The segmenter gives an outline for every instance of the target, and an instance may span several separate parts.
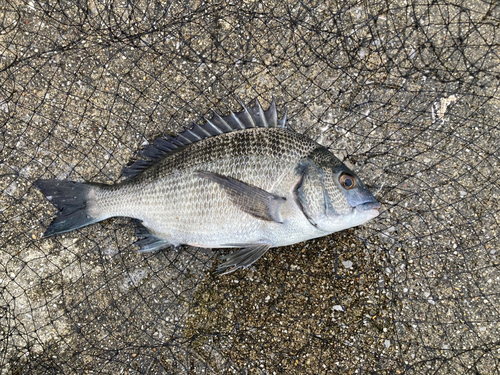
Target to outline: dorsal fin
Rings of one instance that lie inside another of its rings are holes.
[[[123,169],[122,175],[129,179],[133,179],[143,171],[175,151],[188,145],[210,137],[219,135],[225,133],[251,128],[261,127],[268,128],[286,128],[286,113],[282,120],[278,119],[275,100],[273,99],[271,105],[265,112],[257,99],[254,107],[248,108],[242,103],[243,111],[235,113],[232,112],[227,116],[222,117],[214,112],[214,116],[203,125],[194,124],[192,128],[184,130],[175,137],[166,136],[157,138],[150,144],[143,149],[140,154],[141,159],[139,159],[129,166]]]

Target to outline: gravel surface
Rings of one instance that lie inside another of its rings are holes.
[[[444,4],[398,1],[367,4],[355,1],[299,2],[162,2],[7,2],[0,9],[0,374],[85,373],[116,374],[302,374],[373,373],[492,374],[500,372],[499,211],[499,37],[500,8],[494,2],[462,1]],[[56,210],[32,184],[40,177],[111,183],[119,180],[122,167],[135,159],[137,151],[160,134],[173,134],[210,116],[212,108],[224,114],[258,98],[266,109],[274,95],[281,116],[287,111],[291,127],[326,145],[360,175],[382,203],[381,215],[367,225],[308,242],[271,250],[251,268],[221,277],[213,273],[224,251],[185,247],[146,255],[138,254],[132,224],[125,218],[112,219],[50,239],[42,237]]]

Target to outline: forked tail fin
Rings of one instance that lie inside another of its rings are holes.
[[[56,218],[52,221],[44,234],[45,237],[67,232],[95,223],[102,220],[93,217],[89,214],[87,204],[89,192],[93,184],[82,183],[71,181],[48,179],[40,179],[35,182],[35,184],[45,196],[59,211]]]

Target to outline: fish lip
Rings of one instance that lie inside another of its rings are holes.
[[[373,202],[368,202],[358,205],[356,208],[361,211],[373,210],[377,210],[381,208],[381,204],[377,201],[371,201]]]

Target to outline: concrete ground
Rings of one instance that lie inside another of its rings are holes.
[[[162,2],[6,2],[0,11],[0,374],[78,373],[127,374],[333,374],[341,373],[488,374],[500,373],[499,216],[499,37],[500,9],[493,1],[424,2],[347,1],[289,2]],[[257,97],[266,108],[274,95],[281,116],[288,110],[289,126],[325,145],[357,172],[382,203],[381,215],[367,225],[288,247],[272,249],[251,268],[221,277],[213,273],[223,251],[185,247],[148,255],[137,254],[133,227],[126,218],[111,219],[73,232],[49,238],[41,237],[56,211],[33,184],[40,177],[111,183],[118,181],[122,167],[138,156],[135,152],[161,134],[173,134],[210,116],[211,108],[223,114],[240,109],[238,99],[250,104]]]

